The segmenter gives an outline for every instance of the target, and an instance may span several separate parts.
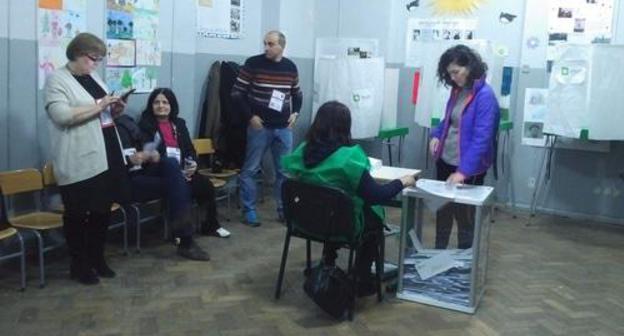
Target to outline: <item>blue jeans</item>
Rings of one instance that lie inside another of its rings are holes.
[[[286,178],[281,165],[281,160],[282,156],[291,152],[292,148],[292,131],[289,127],[272,129],[268,128],[256,129],[249,127],[247,129],[247,140],[245,160],[239,177],[241,202],[245,213],[256,210],[256,197],[257,189],[254,177],[259,171],[262,159],[266,151],[270,148],[271,150],[275,172],[274,196],[277,204],[277,210],[282,211],[281,187]]]

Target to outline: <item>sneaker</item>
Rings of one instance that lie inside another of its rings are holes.
[[[200,231],[202,235],[209,236],[213,236],[221,238],[229,238],[231,234],[230,232],[222,227],[219,226],[216,230],[214,229],[209,229]]]
[[[253,227],[257,227],[261,225],[260,221],[258,219],[255,211],[250,211],[245,214],[245,217],[243,223]]]
[[[191,260],[202,261],[209,261],[210,259],[208,253],[204,251],[201,247],[194,242],[192,242],[190,246],[186,248],[181,246],[182,245],[178,246],[177,254],[183,257]]]

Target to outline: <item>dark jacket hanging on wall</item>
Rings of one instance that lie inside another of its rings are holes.
[[[224,62],[221,64],[220,87],[219,91],[221,106],[221,119],[223,126],[221,133],[223,136],[223,158],[226,166],[236,167],[241,168],[244,161],[246,142],[246,138],[247,120],[242,112],[240,107],[235,104],[231,97],[231,90],[237,78],[240,66],[234,62]]]
[[[200,114],[199,129],[199,136],[202,138],[209,138],[213,140],[213,143],[217,151],[221,150],[220,145],[221,117],[220,86],[221,61],[216,61],[211,65],[204,87],[204,100]]]

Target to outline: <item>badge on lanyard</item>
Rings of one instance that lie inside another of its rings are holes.
[[[181,163],[181,151],[179,148],[175,147],[166,147],[166,153],[167,157],[171,158],[175,158],[178,162],[179,163]]]
[[[282,109],[285,97],[285,93],[282,92],[277,90],[273,90],[273,92],[271,98],[269,102],[269,108],[277,111],[281,113]]]
[[[129,158],[130,157],[135,154],[136,154],[136,149],[134,148],[124,148],[123,151],[124,156]],[[136,171],[142,169],[142,166],[140,165],[132,165],[134,166],[130,168],[129,171]]]
[[[107,107],[105,110],[100,113],[99,117],[101,125],[102,128],[106,128],[109,127],[114,126],[114,123],[110,107]],[[100,104],[98,103],[102,100],[101,99],[97,99],[99,100],[96,100],[96,104]]]

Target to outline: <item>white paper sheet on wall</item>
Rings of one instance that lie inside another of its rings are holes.
[[[397,128],[397,114],[399,82],[399,69],[385,69],[384,88],[383,110],[382,114],[381,129]]]
[[[313,102],[313,119],[319,106],[330,100],[337,100],[348,106],[351,111],[352,119],[352,138],[357,139],[368,138],[377,136],[381,123],[381,118],[383,106],[384,80],[384,58],[345,58],[321,57],[317,62],[318,66],[316,70],[315,83],[315,98]]]

